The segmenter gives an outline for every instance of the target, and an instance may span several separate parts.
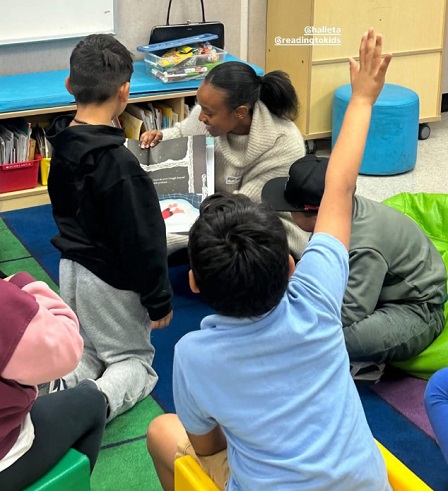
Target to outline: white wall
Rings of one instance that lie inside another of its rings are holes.
[[[220,20],[225,24],[226,48],[230,53],[243,58],[250,62],[263,68],[265,67],[266,21],[267,0],[204,0],[207,20]],[[4,46],[0,46],[0,75],[62,69],[68,68],[70,54],[77,41],[72,39]],[[135,50],[137,46],[147,44],[152,26],[165,23],[168,0],[116,0],[117,38],[135,54],[136,61],[143,56]],[[199,21],[201,16],[199,0],[173,0],[173,5],[171,22]],[[442,93],[448,93],[448,34],[447,32],[445,45]],[[10,0],[0,0],[0,9],[2,13],[0,24],[7,22],[7,13],[11,6]]]
[[[204,0],[205,4],[206,20],[218,20],[223,22],[225,27],[226,50],[237,57],[247,56],[248,61],[264,68],[267,0]],[[68,40],[48,41],[14,45],[0,46],[0,75],[63,69],[68,68],[70,54],[78,40],[70,39]],[[135,50],[137,46],[147,44],[151,28],[155,25],[165,24],[168,0],[116,0],[116,37],[134,54],[136,60],[142,59],[142,54]],[[171,23],[181,23],[187,20],[196,21],[201,20],[200,0],[173,0]],[[7,22],[7,12],[11,5],[9,0],[0,0],[0,8],[2,12],[0,23]]]

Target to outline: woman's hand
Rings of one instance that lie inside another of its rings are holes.
[[[157,130],[150,130],[152,131],[147,131],[142,134],[140,138],[141,142],[141,147],[144,148],[148,148],[153,147],[158,144],[157,143],[163,139],[163,134],[161,131]]]

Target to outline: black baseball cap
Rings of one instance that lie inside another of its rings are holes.
[[[272,179],[265,184],[263,188],[261,197],[263,202],[270,204],[277,211],[301,212],[306,211],[318,211],[324,191],[325,183],[325,176],[329,159],[324,157],[318,157],[315,155],[307,155],[292,164],[289,170],[289,177],[280,177]]]

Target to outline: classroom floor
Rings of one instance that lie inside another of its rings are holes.
[[[379,201],[383,200],[394,195],[402,192],[448,193],[448,112],[442,114],[442,121],[430,123],[431,133],[428,139],[418,142],[417,163],[413,170],[403,174],[394,176],[383,176],[377,177],[359,175],[357,185],[357,194]],[[330,139],[317,141],[317,155],[328,156],[330,151]]]

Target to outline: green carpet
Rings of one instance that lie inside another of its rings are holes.
[[[146,430],[150,421],[164,412],[152,397],[148,397],[126,413],[113,420],[106,428],[99,457],[91,479],[92,491],[113,491],[132,490],[161,491],[162,489],[157,478],[153,465],[146,448]]]
[[[151,460],[146,449],[146,441],[145,437],[148,424],[157,416],[164,412],[152,397],[148,397],[126,413],[118,417],[107,425],[105,432],[99,457],[91,479],[91,491],[162,491]],[[0,256],[0,270],[9,275],[21,271],[29,272],[35,278],[46,282],[54,291],[58,292],[58,287],[40,265],[0,218],[0,235],[1,239]]]
[[[0,256],[0,270],[9,275],[16,273],[20,271],[25,271],[29,273],[35,278],[45,282],[56,292],[58,292],[58,286],[52,280],[35,259],[31,255],[29,251],[24,247],[20,241],[9,229],[0,217],[0,235],[1,239]]]

